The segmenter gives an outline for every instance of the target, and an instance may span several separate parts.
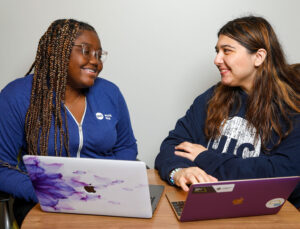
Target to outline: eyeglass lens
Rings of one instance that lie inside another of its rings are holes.
[[[87,57],[91,57],[89,56],[92,55],[99,61],[104,62],[105,58],[106,60],[107,52],[100,50],[95,50],[91,48],[88,44],[81,44],[82,50],[83,55]]]

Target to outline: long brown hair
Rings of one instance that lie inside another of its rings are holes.
[[[85,30],[95,31],[94,28],[86,23],[77,21],[73,19],[60,19],[53,22],[45,33],[40,39],[35,60],[26,75],[28,75],[34,67],[34,73],[32,85],[30,104],[26,115],[25,128],[28,154],[35,154],[48,155],[48,143],[51,124],[54,123],[54,134],[56,155],[62,155],[63,146],[70,157],[68,143],[69,145],[66,111],[65,107],[60,105],[64,102],[65,97],[65,93],[68,71],[68,67],[70,56],[75,39]],[[63,122],[61,106],[62,107],[65,115]],[[57,142],[57,136],[59,136],[59,148]]]
[[[252,89],[249,95],[247,103],[246,120],[257,129],[256,138],[261,137],[263,150],[270,150],[265,147],[271,139],[272,131],[279,137],[274,146],[278,145],[291,131],[293,126],[292,119],[292,115],[300,112],[300,76],[287,64],[280,44],[274,31],[269,23],[263,17],[249,16],[235,19],[224,25],[218,32],[218,36],[223,35],[230,37],[246,48],[250,54],[256,53],[261,48],[266,50],[267,54],[266,58],[261,66],[259,66]],[[239,88],[225,86],[220,83],[216,86],[214,94],[209,102],[207,110],[207,117],[205,125],[205,133],[208,138],[214,138],[220,136],[220,128],[223,121],[228,119],[231,111],[234,107],[238,109],[240,105]]]

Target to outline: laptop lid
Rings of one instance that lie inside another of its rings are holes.
[[[75,158],[44,156],[38,156],[24,155],[23,160],[33,185],[42,210],[52,212],[58,212],[88,214],[115,216],[150,218],[152,217],[152,209],[145,163],[140,161],[110,160],[105,159]],[[160,196],[157,196],[158,200],[152,202],[158,203]],[[156,194],[161,195],[163,188],[159,194],[159,190]]]
[[[253,179],[229,181],[224,181],[213,183],[204,183],[191,185],[185,201],[182,200],[186,197],[180,192],[171,192],[166,194],[169,201],[174,211],[179,211],[178,219],[181,221],[187,221],[209,219],[236,217],[259,215],[274,214],[278,212],[286,200],[299,182],[300,178],[298,175],[294,177],[285,177],[271,178]]]

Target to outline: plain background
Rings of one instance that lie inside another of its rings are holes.
[[[24,75],[31,65],[34,59],[39,39],[47,29],[51,22],[60,18],[72,18],[86,22],[92,25],[97,31],[103,47],[109,54],[100,76],[113,82],[119,86],[126,100],[130,113],[135,136],[137,140],[139,152],[138,158],[144,161],[152,168],[162,140],[167,136],[169,131],[174,128],[176,121],[183,116],[195,98],[211,86],[219,81],[220,75],[213,63],[217,38],[217,31],[228,21],[241,16],[253,15],[265,17],[272,25],[282,45],[289,63],[300,62],[300,32],[299,28],[300,16],[300,1],[296,0],[167,0],[50,0],[0,0],[0,60],[1,64],[0,73],[0,90],[11,81]]]

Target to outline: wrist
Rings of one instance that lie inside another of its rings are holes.
[[[169,175],[169,180],[171,183],[171,184],[175,185],[175,182],[174,177],[176,173],[182,169],[183,168],[176,168],[172,170]]]

